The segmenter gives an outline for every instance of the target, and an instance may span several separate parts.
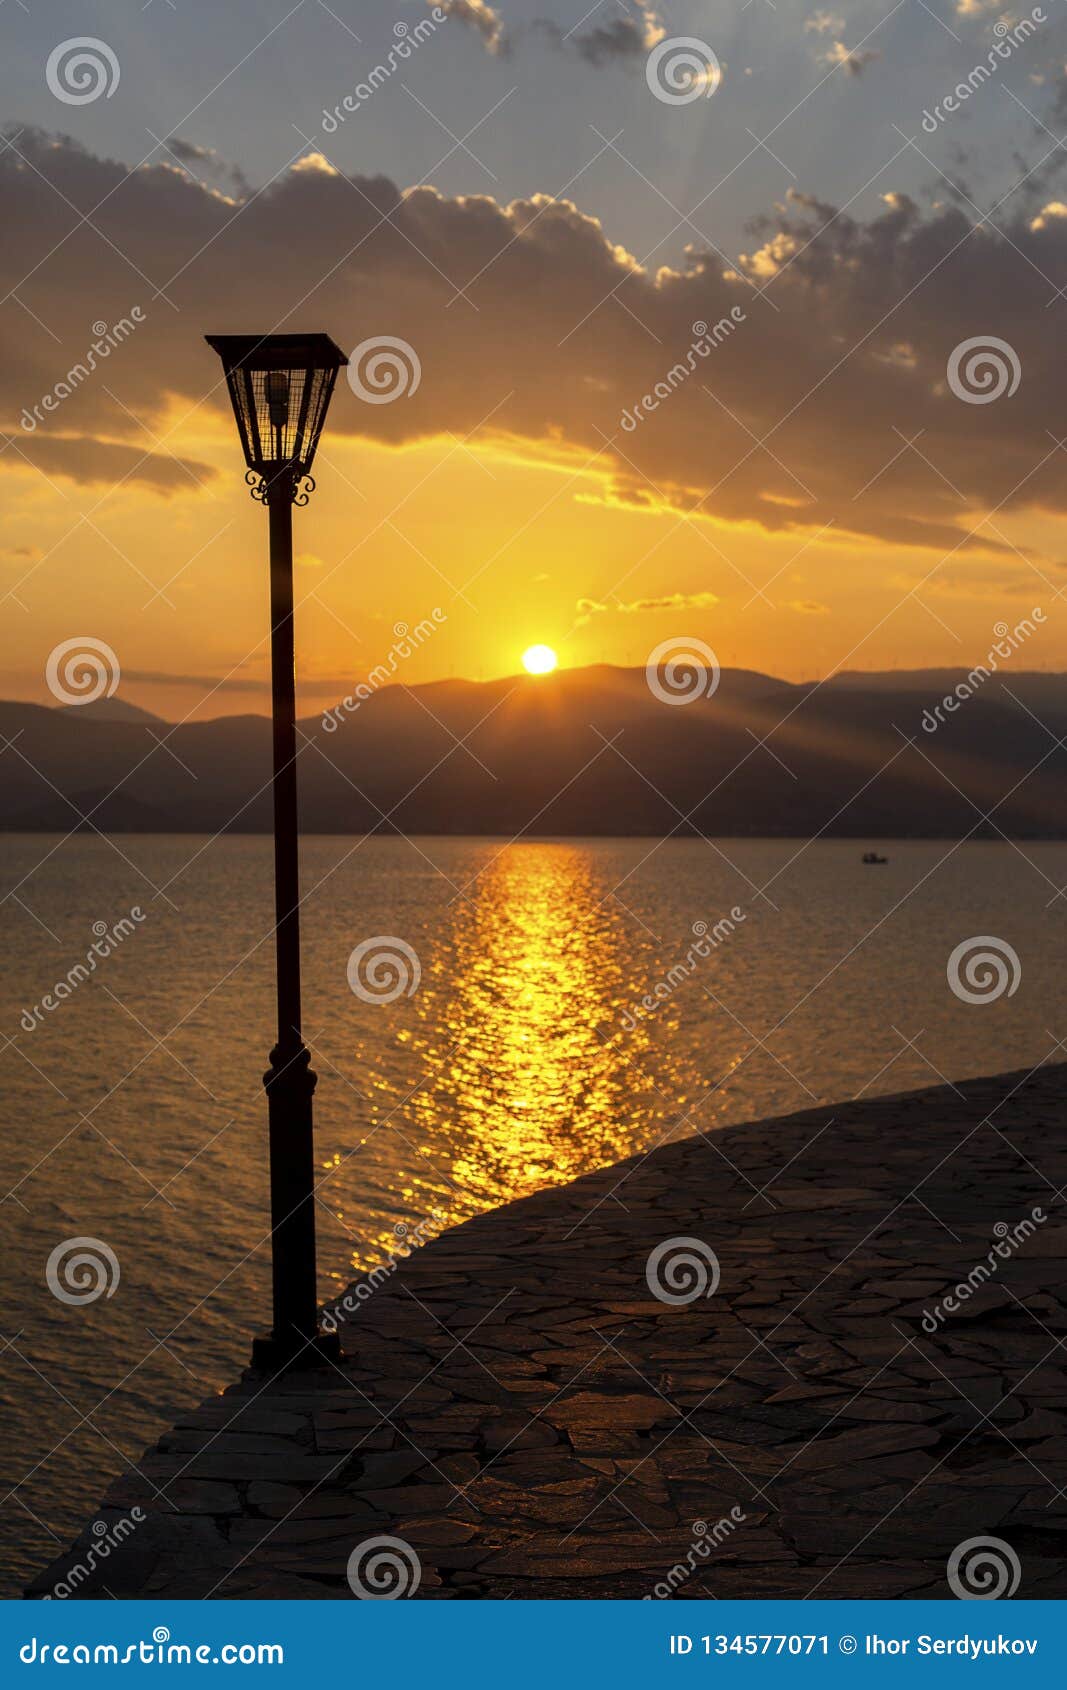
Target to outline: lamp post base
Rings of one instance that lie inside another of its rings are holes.
[[[313,1369],[340,1363],[342,1356],[339,1332],[320,1329],[310,1341],[290,1338],[277,1338],[273,1332],[260,1334],[253,1338],[251,1365],[256,1371],[270,1374]]]

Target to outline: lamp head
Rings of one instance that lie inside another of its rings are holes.
[[[280,334],[261,336],[206,336],[208,343],[220,356],[248,470],[268,481],[286,469],[296,480],[309,475],[339,368],[349,362],[338,346],[325,334],[297,335]]]

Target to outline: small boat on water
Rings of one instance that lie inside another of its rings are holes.
[[[881,855],[877,852],[872,850],[863,853],[862,860],[863,864],[867,865],[880,864],[886,864],[889,860],[887,856]]]

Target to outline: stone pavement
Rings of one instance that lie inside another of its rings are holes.
[[[793,1115],[681,1141],[472,1220],[414,1252],[343,1326],[344,1365],[269,1382],[251,1375],[189,1414],[110,1489],[94,1526],[30,1588],[39,1597],[65,1579],[78,1596],[352,1598],[354,1584],[440,1597],[952,1597],[946,1563],[962,1544],[957,1584],[1017,1588],[1020,1597],[1067,1597],[1067,1228],[1066,1066]],[[85,1577],[89,1549],[137,1507],[146,1517]],[[972,1538],[1001,1540],[973,1561]]]

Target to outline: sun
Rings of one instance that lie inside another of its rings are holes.
[[[522,663],[527,672],[533,675],[542,675],[550,673],[556,669],[558,661],[557,655],[553,649],[544,644],[534,644],[522,654]]]

